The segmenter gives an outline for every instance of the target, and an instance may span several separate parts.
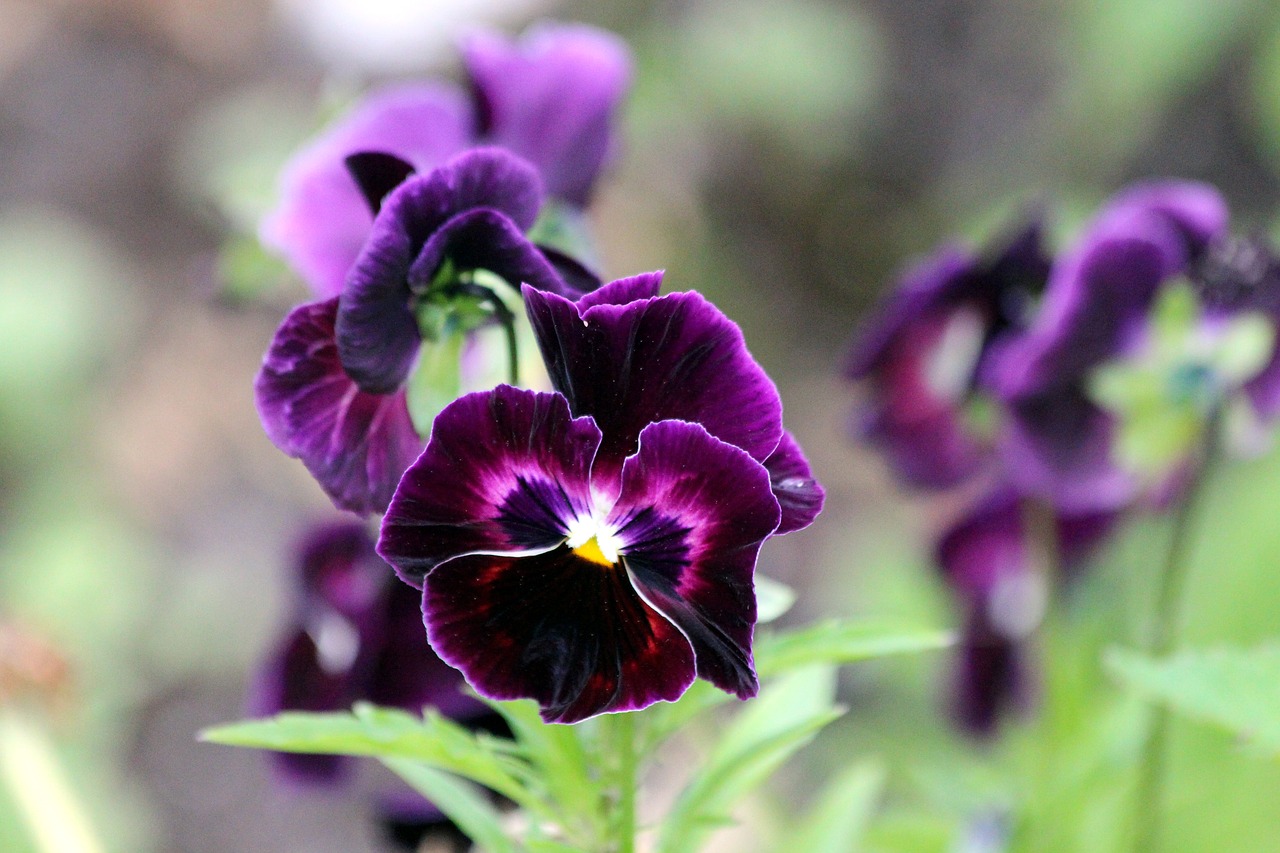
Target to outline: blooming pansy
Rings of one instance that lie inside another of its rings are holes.
[[[895,473],[908,485],[932,488],[952,487],[989,464],[991,436],[980,383],[992,350],[1025,324],[1027,312],[1043,287],[1051,264],[1043,247],[1042,226],[1033,220],[987,258],[957,247],[945,247],[909,270],[862,331],[846,361],[845,376],[864,383],[865,398],[855,414],[855,432],[884,452]]]
[[[255,386],[259,412],[268,436],[285,452],[300,459],[338,506],[356,512],[382,512],[401,474],[423,446],[410,414],[405,387],[425,336],[440,337],[434,322],[442,315],[447,321],[457,302],[487,296],[495,311],[510,312],[493,290],[474,281],[477,269],[517,287],[522,281],[566,293],[576,292],[523,233],[535,217],[542,197],[537,176],[531,166],[499,148],[470,150],[425,175],[411,175],[385,155],[352,159],[353,180],[377,211],[373,229],[340,296],[298,307],[284,320],[269,348]]]
[[[424,642],[417,591],[401,582],[374,551],[374,543],[362,524],[330,523],[311,528],[299,543],[295,569],[292,612],[288,629],[256,678],[250,702],[253,714],[273,714],[285,710],[334,711],[349,709],[354,701],[364,700],[417,712],[428,706],[461,723],[493,729],[497,726],[492,710],[464,692],[460,674],[440,660]],[[290,780],[315,783],[336,783],[351,769],[350,759],[336,756],[281,753],[274,756],[277,767]],[[415,811],[419,817],[438,813],[434,808],[417,797]]]
[[[1041,621],[1048,599],[1050,581],[1070,579],[1115,530],[1121,515],[1110,511],[1066,513],[1032,499],[1032,504],[1006,485],[984,496],[941,536],[936,547],[935,559],[966,613],[953,673],[952,709],[957,723],[976,735],[991,735],[1004,712],[1026,707],[1034,694],[1034,672],[1026,643]],[[1037,554],[1037,546],[1056,552],[1063,578],[1048,578],[1041,563],[1048,554]],[[1032,531],[1054,535],[1054,543],[1035,543]],[[1045,513],[1044,530],[1037,530],[1031,516],[1035,512]]]
[[[496,698],[534,697],[547,721],[568,722],[678,698],[698,676],[744,699],[758,690],[750,646],[757,613],[752,576],[760,544],[779,529],[799,529],[816,516],[823,496],[794,440],[784,440],[777,391],[746,350],[739,329],[696,293],[657,295],[659,274],[620,280],[575,301],[526,289],[525,301],[557,392],[537,393],[506,387],[461,398],[440,413],[425,451],[404,476],[384,519],[379,551],[405,580],[423,587],[423,614],[432,646],[482,694]]]
[[[427,173],[470,146],[497,144],[534,163],[552,197],[574,206],[583,206],[613,143],[613,120],[630,80],[630,57],[625,45],[612,34],[579,25],[544,24],[531,30],[523,41],[513,44],[495,35],[478,35],[466,44],[464,55],[470,91],[441,82],[400,84],[371,93],[294,157],[284,169],[277,206],[264,220],[259,231],[263,243],[281,254],[321,298],[338,295],[373,226],[373,218],[343,166],[346,157],[361,152],[384,152],[408,163],[416,172]]]

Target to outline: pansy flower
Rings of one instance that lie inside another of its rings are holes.
[[[1050,262],[1043,247],[1042,227],[1038,220],[1028,224],[987,257],[956,246],[946,246],[910,269],[863,329],[847,359],[844,372],[848,379],[862,382],[865,396],[855,412],[854,432],[884,453],[894,472],[908,485],[927,488],[944,488],[956,485],[991,464],[992,427],[980,383],[991,352],[1002,340],[1025,325],[1027,314],[1048,277]]]
[[[616,113],[630,82],[630,56],[625,44],[612,34],[586,26],[547,24],[533,28],[515,44],[495,34],[478,34],[464,45],[467,89],[440,82],[398,84],[370,94],[288,162],[281,179],[279,204],[264,220],[259,232],[262,242],[282,255],[321,298],[340,294],[351,267],[368,238],[374,222],[360,192],[353,186],[343,164],[348,156],[363,152],[389,153],[422,174],[430,171],[470,146],[496,144],[535,164],[549,196],[572,207],[584,207],[613,144]]]
[[[507,311],[500,297],[471,279],[474,270],[485,270],[516,286],[522,282],[567,293],[577,293],[523,233],[535,219],[542,199],[539,177],[530,165],[499,148],[470,150],[425,175],[411,174],[407,164],[381,154],[352,158],[353,185],[359,185],[376,211],[374,226],[340,296],[298,307],[284,320],[269,348],[255,386],[258,409],[269,438],[289,455],[301,459],[338,507],[356,512],[383,511],[401,474],[423,444],[409,413],[405,386],[417,360],[431,308],[447,307],[459,296],[485,295],[495,311]]]
[[[556,391],[539,394],[506,386],[458,399],[437,417],[426,451],[405,474],[385,517],[378,549],[404,579],[423,588],[423,615],[431,645],[482,694],[495,698],[533,697],[548,722],[571,723],[604,712],[627,711],[679,697],[698,676],[744,699],[758,690],[750,646],[757,611],[752,578],[758,549],[768,536],[807,525],[819,511],[823,496],[794,440],[784,439],[778,391],[747,351],[737,327],[695,292],[657,296],[660,274],[620,280],[576,300],[525,288],[526,304]]]
[[[497,731],[501,727],[490,708],[464,692],[462,679],[424,644],[418,591],[400,582],[375,552],[373,541],[362,524],[344,522],[319,525],[309,530],[297,546],[290,625],[256,677],[250,702],[252,713],[266,715],[291,710],[320,712],[346,710],[356,701],[367,701],[417,712],[428,706],[463,724]],[[276,766],[286,779],[299,783],[337,784],[351,771],[351,759],[342,756],[272,753]],[[440,813],[418,797],[414,811],[424,819]]]
[[[1037,509],[1049,514],[1047,525],[1056,541],[1041,544],[1055,551],[1063,577],[1050,579],[1041,564],[1046,554],[1037,554],[1029,505],[1015,490],[1004,485],[981,499],[940,537],[934,556],[949,586],[961,602],[965,616],[952,677],[951,710],[958,725],[977,736],[991,735],[1005,713],[1027,708],[1036,694],[1034,665],[1030,658],[1029,641],[1041,623],[1050,592],[1049,583],[1070,580],[1114,531],[1121,515],[1113,511],[1066,513],[1041,503]]]

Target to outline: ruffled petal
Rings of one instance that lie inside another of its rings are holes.
[[[358,513],[380,512],[385,508],[400,477],[423,445],[413,426],[403,393],[383,395],[362,392],[343,370],[338,354],[334,327],[338,302],[337,298],[298,307],[283,322],[269,348],[254,386],[258,410],[267,435],[285,453],[301,460],[337,506]]]
[[[826,492],[814,478],[810,466],[794,436],[785,430],[777,448],[763,463],[770,476],[772,491],[781,508],[781,521],[774,535],[781,535],[802,529],[812,523],[823,507]]]
[[[518,557],[478,555],[460,557],[438,565],[424,581],[423,611],[430,642],[443,659],[462,671],[478,693],[496,699],[534,698],[542,707],[542,718],[547,722],[572,723],[600,713],[632,710],[679,697],[695,679],[693,650],[683,634],[639,596],[620,566],[603,567],[562,546],[540,554]]]
[[[665,420],[643,429],[637,454],[626,460],[622,475],[622,491],[606,523],[620,541],[618,550],[632,582],[646,601],[677,625],[693,645],[699,676],[744,699],[754,695],[759,688],[752,661],[751,642],[756,615],[753,573],[760,545],[777,527],[781,515],[765,468],[740,449],[717,439],[697,424]]]
[[[656,298],[659,294],[664,271],[655,271],[615,280],[577,299],[579,313],[597,305],[623,305],[641,300]]]
[[[416,84],[385,88],[370,95],[294,157],[282,172],[279,204],[263,221],[259,233],[264,244],[280,253],[321,297],[337,296],[371,229],[373,218],[360,191],[345,168],[344,157],[360,151],[384,151],[411,163],[419,172],[428,171],[468,145],[474,133],[470,108],[463,93],[450,85]]]
[[[598,303],[616,292],[608,285],[596,294],[596,304],[584,309],[567,299],[526,287],[523,291],[527,310],[554,387],[565,395],[575,416],[592,415],[604,435],[592,476],[596,489],[614,496],[624,459],[635,451],[639,434],[648,424],[667,419],[699,423],[717,438],[736,445],[760,462],[775,450],[782,435],[781,400],[772,381],[747,350],[739,327],[697,293],[680,293],[618,305]]]
[[[428,447],[406,473],[384,518],[378,550],[404,580],[416,586],[444,561],[466,554],[517,554],[551,549],[565,540],[571,521],[591,513],[590,465],[600,441],[600,432],[589,418],[572,419],[564,397],[500,386],[492,391],[470,394],[453,402],[437,416]]]
[[[579,292],[567,284],[556,269],[543,254],[507,216],[493,209],[479,208],[455,216],[434,232],[409,270],[408,280],[415,285],[428,286],[446,256],[460,269],[484,269],[496,274],[518,289],[523,283],[537,289],[574,297]]]
[[[480,132],[489,139],[533,161],[545,179],[548,193],[582,207],[586,205],[594,182],[613,145],[612,120],[630,82],[630,57],[626,45],[612,34],[586,26],[547,24],[530,29],[517,45],[496,34],[477,34],[464,47],[464,59],[473,87],[480,118]]]

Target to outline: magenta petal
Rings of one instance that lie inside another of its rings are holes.
[[[1178,180],[1154,180],[1135,184],[1112,196],[1099,219],[1141,217],[1159,217],[1168,222],[1176,231],[1182,244],[1181,249],[1190,260],[1198,257],[1208,245],[1226,233],[1229,220],[1229,211],[1221,194],[1211,185],[1199,182]]]
[[[777,448],[763,463],[769,474],[773,493],[781,508],[781,521],[774,535],[781,535],[802,529],[812,523],[821,511],[826,493],[814,478],[810,466],[794,436],[785,430]]]
[[[582,207],[612,146],[611,122],[630,80],[630,58],[626,45],[612,34],[589,27],[547,24],[531,29],[517,45],[493,34],[478,34],[465,45],[464,56],[479,109],[482,135],[532,161],[545,179],[548,193]]]
[[[492,391],[467,395],[450,404],[437,416],[428,447],[407,471],[384,518],[378,551],[406,581],[420,587],[424,577],[445,561],[468,553],[507,554],[547,550],[564,541],[572,520],[589,514],[592,504],[588,472],[601,436],[591,419],[571,419],[566,401],[558,395],[500,386]]]
[[[581,558],[563,546],[548,552],[522,557],[476,555],[457,558],[438,565],[424,581],[423,613],[431,643],[443,659],[462,671],[478,693],[496,699],[534,698],[542,707],[542,718],[547,722],[572,723],[600,713],[631,710],[679,697],[694,680],[694,654],[683,634],[638,595],[619,566],[605,567]]]
[[[362,151],[384,151],[409,162],[420,172],[430,170],[469,144],[473,132],[467,99],[456,88],[438,85],[415,84],[386,88],[370,95],[293,158],[282,173],[279,205],[262,222],[260,234],[263,243],[279,252],[321,297],[337,296],[372,226],[372,217],[360,191],[344,166],[344,157]]]
[[[679,627],[693,645],[699,676],[744,699],[754,695],[759,688],[752,661],[751,642],[756,615],[753,575],[760,544],[776,529],[781,515],[765,468],[740,449],[715,438],[697,424],[667,421],[650,425],[641,433],[639,451],[624,464],[621,494],[607,521],[620,541],[619,551],[633,583],[645,600]]]
[[[338,507],[359,513],[380,512],[385,508],[401,475],[418,453],[422,443],[412,424],[403,393],[383,395],[363,393],[343,370],[338,355],[334,328],[338,299],[302,305],[287,316],[272,341],[254,386],[258,411],[267,434],[282,451],[302,461]]]
[[[671,418],[700,424],[713,435],[748,452],[755,460],[763,460],[776,448],[782,434],[782,405],[775,386],[746,348],[740,328],[697,293],[680,293],[618,305],[598,303],[586,309],[559,296],[524,288],[525,304],[554,387],[565,395],[575,416],[592,415],[604,435],[592,476],[596,488],[607,494],[614,493],[624,459],[635,451],[640,432],[650,423]],[[599,293],[614,293],[607,284]]]

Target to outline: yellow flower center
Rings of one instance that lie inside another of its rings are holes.
[[[602,549],[597,537],[593,536],[585,542],[572,550],[574,554],[590,562],[603,566],[610,567],[614,565],[616,561],[608,558]]]

